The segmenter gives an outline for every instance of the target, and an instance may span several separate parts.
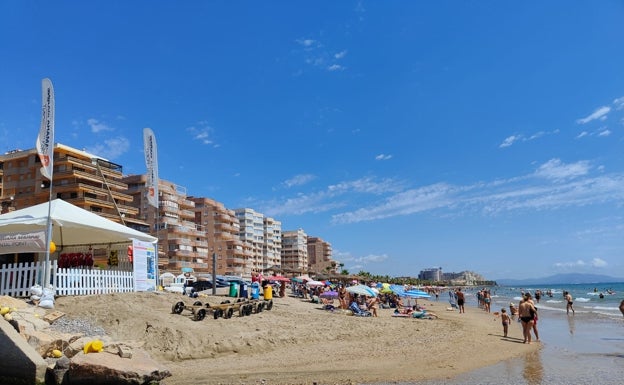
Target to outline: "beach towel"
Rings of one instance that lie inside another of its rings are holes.
[[[357,316],[361,316],[365,317],[372,316],[372,313],[368,311],[363,311],[365,310],[360,309],[356,302],[352,302],[349,307],[349,308],[353,313],[353,315]]]

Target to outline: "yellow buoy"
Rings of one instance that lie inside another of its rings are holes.
[[[4,316],[6,314],[10,312],[12,310],[8,307],[4,307],[0,308],[0,315]]]
[[[55,358],[59,358],[63,355],[61,351],[57,349],[54,349],[52,352],[52,356]]]
[[[103,349],[103,342],[99,340],[94,340],[91,345],[91,348],[96,352],[101,352]]]
[[[56,246],[54,242],[52,241],[50,241],[50,246],[49,244],[50,252],[50,253],[54,253],[56,250]]]

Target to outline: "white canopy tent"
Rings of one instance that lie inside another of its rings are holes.
[[[58,248],[70,246],[93,245],[107,245],[129,243],[134,239],[152,243],[157,241],[157,238],[150,235],[130,228],[68,203],[59,198],[51,201],[50,214],[52,225],[52,240]],[[24,241],[18,251],[14,251],[16,244],[16,238],[25,234],[46,232],[46,228],[48,216],[48,202],[0,215],[0,254],[18,252],[37,252],[36,246],[45,247],[40,241]]]

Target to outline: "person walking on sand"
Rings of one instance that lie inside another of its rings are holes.
[[[574,316],[575,312],[575,311],[573,307],[573,299],[571,295],[568,291],[565,291],[564,294],[564,298],[566,301],[566,313],[569,314],[569,311],[572,310]]]
[[[624,316],[624,300],[622,300],[619,306],[619,310],[620,310],[623,316]]]
[[[461,288],[458,288],[455,294],[456,294],[457,299],[457,303],[459,310],[460,313],[465,313],[464,302],[465,304],[465,299],[464,294],[461,290]]]

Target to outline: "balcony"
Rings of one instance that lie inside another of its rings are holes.
[[[227,257],[227,263],[230,265],[244,265],[246,264],[246,260],[245,258],[237,257]]]

